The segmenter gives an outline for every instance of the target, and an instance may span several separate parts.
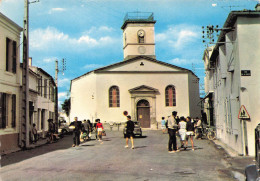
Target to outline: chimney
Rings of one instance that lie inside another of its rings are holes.
[[[29,57],[28,60],[28,65],[31,66],[32,66],[32,57]]]
[[[256,12],[257,11],[260,11],[260,3],[257,3],[255,7]]]

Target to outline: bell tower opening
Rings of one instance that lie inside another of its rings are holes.
[[[155,39],[154,26],[156,22],[154,19],[154,15],[153,13],[145,12],[131,12],[127,13],[124,19],[124,22],[121,28],[123,31],[123,42],[124,60],[138,56],[142,55],[144,56],[148,56],[152,58],[156,59],[155,52]]]

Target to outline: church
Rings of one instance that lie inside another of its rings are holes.
[[[123,45],[124,59],[117,63],[93,70],[71,80],[71,103],[70,120],[72,121],[77,116],[79,120],[88,119],[92,122],[98,117],[102,123],[126,122],[126,117],[122,114],[126,110],[132,119],[140,122],[142,128],[148,128],[155,129],[160,127],[161,118],[170,116],[173,111],[177,111],[179,116],[187,116],[196,117],[200,115],[199,96],[199,78],[190,70],[167,63],[156,59],[155,48],[155,36],[154,27],[156,22],[154,19],[153,13],[145,14],[145,16],[134,16],[130,13],[128,13],[121,28],[123,31]]]

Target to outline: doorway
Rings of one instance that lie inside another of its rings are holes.
[[[140,100],[139,102],[138,100],[137,107],[137,119],[140,123],[142,128],[150,128],[150,105],[148,101],[146,100]]]

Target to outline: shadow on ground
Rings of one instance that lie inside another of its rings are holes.
[[[61,139],[54,143],[50,144],[44,144],[32,149],[23,150],[5,155],[1,156],[1,167],[20,162],[24,160],[28,159],[41,155],[54,151],[67,149],[71,147],[73,143],[73,136],[71,135],[66,135]]]

